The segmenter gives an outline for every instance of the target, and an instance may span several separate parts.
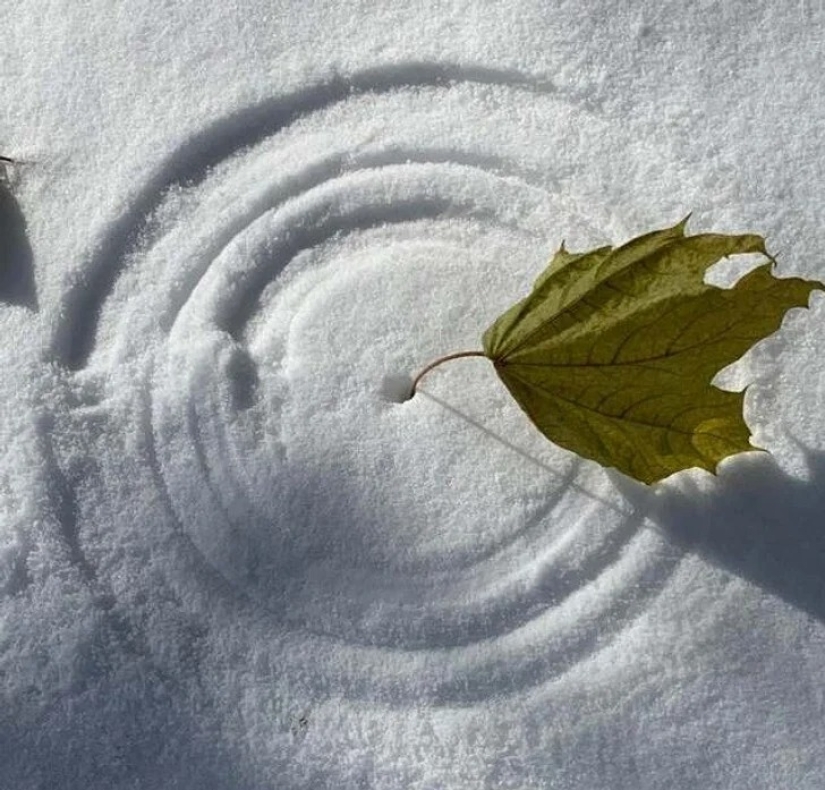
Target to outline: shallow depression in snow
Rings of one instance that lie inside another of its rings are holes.
[[[435,73],[401,73],[385,85],[361,74],[345,91],[335,84],[250,110],[247,126],[228,120],[182,149],[99,246],[107,257],[90,262],[91,279],[67,296],[66,319],[55,331],[55,351],[73,388],[116,410],[113,446],[96,445],[103,487],[122,483],[124,462],[154,490],[153,499],[134,489],[149,521],[152,506],[165,509],[205,563],[264,628],[274,628],[273,662],[301,661],[301,673],[340,674],[340,660],[331,670],[314,640],[334,640],[338,651],[352,650],[350,694],[407,687],[441,700],[478,699],[505,688],[514,691],[564,671],[607,643],[660,592],[676,565],[673,554],[612,491],[605,476],[538,437],[483,359],[462,359],[429,374],[414,399],[399,404],[387,396],[387,383],[409,375],[439,354],[480,348],[481,333],[500,311],[524,294],[552,251],[548,228],[560,228],[575,245],[603,241],[603,230],[588,223],[560,185],[565,159],[595,141],[581,130],[599,127],[595,120],[551,141],[561,157],[555,172],[533,160],[550,142],[545,124],[523,112],[525,93],[538,109],[565,117],[586,112],[510,75],[472,74],[443,83]],[[384,649],[397,653],[391,666],[380,660]]]

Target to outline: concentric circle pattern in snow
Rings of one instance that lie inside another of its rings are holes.
[[[421,66],[355,75],[283,97],[220,122],[180,146],[99,241],[82,279],[67,291],[64,318],[54,334],[54,354],[80,404],[57,417],[57,435],[76,429],[84,438],[114,523],[132,523],[129,545],[151,557],[160,538],[189,548],[197,561],[167,570],[182,601],[205,621],[213,607],[230,607],[237,622],[271,646],[270,666],[346,695],[471,703],[496,693],[513,692],[556,676],[605,645],[661,591],[677,560],[616,495],[602,472],[539,438],[482,359],[460,360],[429,375],[416,399],[398,404],[387,386],[440,354],[479,347],[481,333],[500,312],[524,293],[563,235],[576,247],[605,241],[607,218],[586,217],[570,189],[573,168],[599,140],[599,119],[580,105],[516,74]],[[62,467],[84,453],[57,440],[54,450]]]

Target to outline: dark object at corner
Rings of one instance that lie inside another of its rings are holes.
[[[0,302],[22,306],[33,310],[37,310],[37,298],[34,274],[32,250],[27,237],[25,218],[16,200],[6,184],[0,181]],[[10,163],[14,161],[6,157],[0,157],[0,161]]]

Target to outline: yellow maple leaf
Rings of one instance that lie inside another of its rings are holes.
[[[721,460],[733,454],[753,449],[742,413],[744,393],[724,391],[710,384],[716,374],[778,328],[788,308],[806,306],[812,290],[825,290],[825,283],[797,278],[776,279],[771,272],[774,263],[759,235],[685,234],[686,219],[675,226],[643,235],[617,248],[603,247],[584,253],[571,253],[561,247],[528,296],[501,315],[483,335],[483,352],[464,352],[437,360],[416,377],[412,392],[423,374],[450,357],[480,354],[490,359],[503,383],[540,431],[552,442],[648,484],[686,468],[700,467],[713,472]],[[705,271],[725,256],[759,252],[768,262],[745,275],[732,288],[721,288],[704,282]]]

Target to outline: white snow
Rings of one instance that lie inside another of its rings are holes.
[[[571,250],[618,242],[691,215],[690,231],[763,233],[783,276],[825,277],[825,97],[825,4],[816,0],[684,4],[667,2],[345,3],[245,0],[229,4],[15,0],[7,11],[0,62],[0,154],[13,157],[0,198],[0,787],[86,789],[513,788],[820,788],[825,786],[825,369],[825,299],[819,294],[719,380],[729,387],[749,386],[745,411],[756,444],[771,451],[729,459],[717,479],[693,469],[650,490],[550,444],[534,430],[483,359],[459,359],[429,374],[415,399],[402,401],[412,374],[438,355],[479,348],[482,330],[529,287],[562,239]]]

